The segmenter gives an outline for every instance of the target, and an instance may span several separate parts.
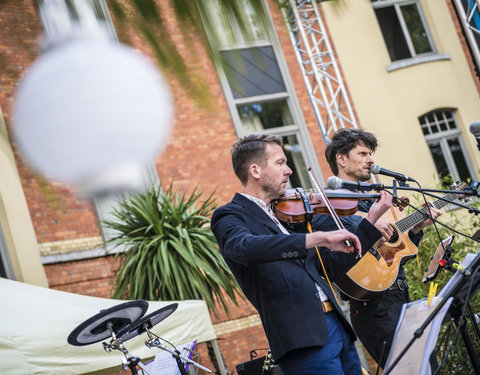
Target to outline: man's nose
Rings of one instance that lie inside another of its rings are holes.
[[[288,176],[292,174],[293,172],[291,168],[287,165],[286,167],[285,174],[286,175]]]

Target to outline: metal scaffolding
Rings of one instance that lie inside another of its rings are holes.
[[[341,128],[359,128],[344,84],[337,64],[336,59],[319,11],[319,6],[315,0],[311,1],[289,0],[281,9],[288,26],[291,40],[318,123],[326,144],[334,132]]]

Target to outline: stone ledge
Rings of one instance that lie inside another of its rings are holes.
[[[75,252],[84,251],[98,248],[103,247],[103,239],[99,236],[94,237],[89,237],[77,239],[49,242],[39,244],[40,255],[45,256]]]
[[[257,326],[261,326],[261,320],[258,314],[255,314],[250,316],[236,319],[220,323],[214,324],[213,326],[217,336],[219,336],[241,330]]]

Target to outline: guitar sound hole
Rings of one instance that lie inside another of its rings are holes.
[[[399,237],[399,234],[397,230],[395,228],[392,236],[389,240],[388,242],[390,243],[394,243],[398,241]]]

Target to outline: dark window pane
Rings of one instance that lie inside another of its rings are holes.
[[[294,124],[287,101],[288,100],[278,100],[269,102],[259,103],[237,106],[242,125],[247,132],[252,132],[279,127],[285,126]]]
[[[440,127],[441,131],[447,131],[448,129],[447,125],[446,123],[442,121],[440,124]]]
[[[289,178],[289,182],[290,186],[294,188],[299,187],[306,189],[312,187],[308,174],[305,162],[303,157],[301,148],[298,142],[296,135],[283,136],[284,147],[283,147],[285,154],[287,158],[287,162],[288,166],[292,169],[293,173]]]
[[[459,176],[460,180],[465,181],[470,177],[470,173],[458,138],[456,138],[447,140],[449,146],[452,157],[454,160]]]
[[[226,51],[222,52],[224,69],[233,94],[234,98],[240,98],[285,92],[286,90],[272,46]]]
[[[444,156],[440,146],[440,142],[431,142],[433,143],[429,143],[429,148],[435,164],[437,172],[440,178],[441,179],[449,175],[450,173]]]
[[[426,126],[422,126],[423,134],[425,135],[429,135],[430,133],[430,131],[428,127]]]
[[[455,121],[452,119],[451,118],[448,122],[450,130],[451,129],[455,129],[457,128],[456,125]]]
[[[430,128],[431,128],[431,132],[434,133],[438,133],[439,131],[437,124],[432,124]]]
[[[0,226],[0,277],[5,278],[9,278],[9,276],[7,272],[7,267],[9,267],[9,260],[7,248],[4,239],[2,228]]]
[[[432,52],[432,49],[425,29],[420,16],[418,9],[417,4],[409,4],[411,5],[402,6],[401,9],[406,25],[410,35],[410,38],[414,47],[415,53],[418,54]]]
[[[394,7],[383,7],[375,10],[376,16],[380,26],[391,60],[393,61],[412,57],[410,53],[402,30],[397,16]]]

